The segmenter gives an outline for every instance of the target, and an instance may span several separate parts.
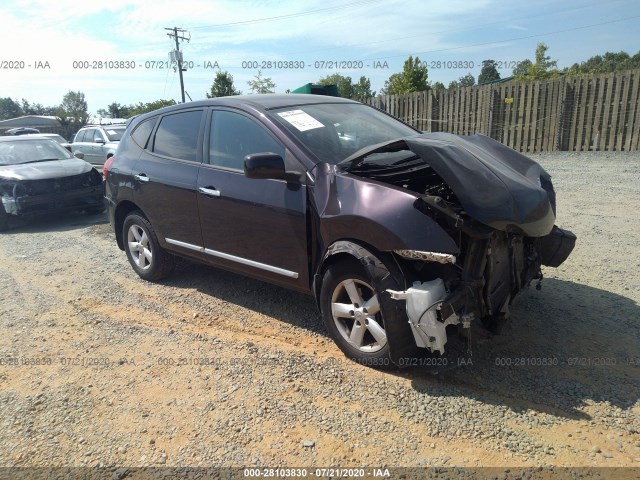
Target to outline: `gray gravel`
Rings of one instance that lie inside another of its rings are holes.
[[[640,154],[572,154],[534,155],[551,172],[558,195],[558,224],[576,232],[580,241],[571,258],[558,269],[546,269],[542,292],[530,288],[518,300],[503,334],[491,339],[451,340],[445,360],[427,357],[420,362],[436,365],[381,372],[346,361],[326,336],[312,298],[187,261],[180,261],[175,275],[161,284],[150,284],[136,278],[102,216],[65,215],[19,226],[0,236],[0,358],[0,466],[292,466],[629,466],[640,467],[640,272]]]

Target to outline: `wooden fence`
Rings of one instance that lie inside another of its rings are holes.
[[[640,138],[640,69],[621,73],[563,77],[542,81],[517,81],[436,91],[418,92],[410,94],[373,97],[367,103],[381,109],[422,130],[432,132],[447,132],[465,135],[480,133],[498,140],[516,150],[524,152],[562,151],[627,151],[638,150]]]

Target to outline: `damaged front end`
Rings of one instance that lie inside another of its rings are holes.
[[[556,267],[566,260],[575,245],[575,234],[555,226],[555,195],[550,177],[537,163],[491,139],[482,136],[462,137],[446,134],[428,134],[382,146],[382,161],[367,163],[363,157],[353,160],[349,173],[406,189],[418,194],[413,207],[437,222],[457,244],[460,253],[456,256],[436,251],[397,250],[393,252],[409,287],[403,291],[387,290],[393,299],[406,302],[406,312],[417,346],[444,353],[448,325],[456,325],[464,331],[477,324],[491,331],[498,331],[509,313],[509,307],[517,295],[534,280],[542,281],[541,265]],[[365,153],[375,156],[376,150]]]
[[[55,210],[77,210],[100,207],[103,203],[103,193],[101,176],[95,169],[91,168],[86,172],[76,175],[56,178],[32,179],[0,178],[0,197],[1,205],[7,215],[18,216],[26,216],[44,213]]]

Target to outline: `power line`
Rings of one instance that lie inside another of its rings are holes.
[[[639,15],[629,17],[587,25],[554,31],[530,35],[519,37],[515,37],[507,39],[453,47],[419,52],[415,52],[409,55],[421,55],[429,53],[436,53],[456,50],[481,46],[494,45],[514,41],[533,38],[579,30],[609,24],[640,18],[640,15]],[[403,57],[408,55],[392,55],[394,56],[389,56],[369,58],[369,60],[378,60]]]
[[[445,34],[456,32],[472,31],[481,28],[498,24],[503,24],[506,22],[511,22],[525,19],[529,19],[543,17],[551,15],[555,16],[595,6],[602,6],[601,2],[591,4],[549,13],[519,17],[509,18],[495,22],[474,25],[473,27],[467,28],[450,29],[433,32],[431,31],[415,35],[406,36],[355,44],[346,44],[336,47],[322,49],[323,53],[330,50],[343,50],[346,48],[350,48],[374,45],[415,38],[423,37],[428,35]],[[289,52],[282,55],[296,55],[317,52],[315,51],[307,51]],[[609,3],[618,3],[625,0],[613,0]],[[197,40],[206,40],[208,36],[203,36]]]
[[[435,53],[444,52],[463,49],[481,46],[494,45],[520,40],[540,37],[584,29],[640,18],[640,15],[634,16],[586,25],[565,29],[541,33],[518,37],[514,37],[506,39],[467,45],[417,52],[411,52],[404,54],[385,56],[369,57],[365,59],[373,61],[397,58],[405,58],[410,55],[414,56]],[[280,56],[291,55],[299,55],[316,52],[312,51],[292,53],[283,54]],[[245,57],[232,57],[225,60],[230,61],[243,59]],[[240,67],[228,67],[231,69]]]
[[[360,0],[362,1],[354,2],[349,4],[341,5],[338,7],[330,7],[291,14],[269,17],[265,17],[256,19],[217,24],[202,26],[198,26],[190,27],[191,30],[197,30],[221,27],[259,23],[292,18],[314,14],[327,11],[331,11],[335,12],[337,8],[343,9],[375,3],[382,0]]]

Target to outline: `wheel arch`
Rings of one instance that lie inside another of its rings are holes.
[[[124,222],[128,214],[133,211],[139,211],[142,216],[149,220],[144,213],[133,201],[125,200],[117,205],[114,215],[114,231],[118,247],[124,251],[124,240],[122,234],[122,230]]]
[[[391,272],[400,284],[402,272],[390,253],[380,251],[368,243],[359,240],[351,239],[342,239],[334,242],[326,249],[315,271],[312,288],[317,304],[319,300],[319,295],[324,274],[329,267],[344,258],[352,258],[362,263],[365,267],[370,263],[382,263],[388,270],[391,263],[391,269],[397,266],[398,271]]]
[[[401,321],[407,316],[404,307],[400,302],[390,299],[390,295],[386,292],[387,288],[406,288],[406,277],[402,267],[392,253],[378,250],[364,242],[350,239],[343,239],[335,242],[327,248],[314,276],[313,285],[313,291],[319,310],[322,311],[320,296],[324,275],[328,268],[345,258],[354,259],[360,262],[374,282],[374,288],[382,295],[380,302],[391,312],[395,321],[390,321],[387,325],[388,338],[390,349],[390,356],[393,363],[398,364],[398,359],[415,355],[417,347],[411,330],[407,321]]]

